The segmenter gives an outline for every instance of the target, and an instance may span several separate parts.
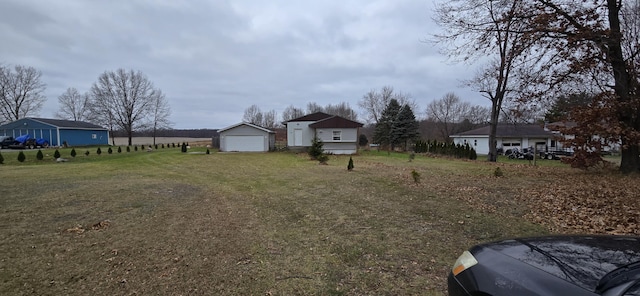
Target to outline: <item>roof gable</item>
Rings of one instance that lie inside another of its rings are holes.
[[[218,130],[218,134],[219,133],[238,127],[244,125],[257,129],[264,131],[268,133],[275,133],[274,131],[246,122],[240,122],[242,123],[235,124]]]
[[[317,113],[308,114],[301,117],[295,118],[288,121],[287,122],[307,121],[317,121],[328,118],[334,116],[321,112],[315,112]]]
[[[553,137],[554,134],[546,130],[542,127],[538,125],[532,124],[498,124],[496,131],[496,137]],[[450,137],[465,136],[488,136],[490,132],[490,126],[485,126],[483,127],[453,135]]]

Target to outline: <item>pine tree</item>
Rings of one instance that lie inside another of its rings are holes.
[[[315,137],[312,141],[312,145],[310,146],[308,150],[308,154],[312,159],[317,160],[323,153],[323,143],[319,138]]]
[[[108,149],[108,154],[112,154],[113,152],[112,148],[110,146]]]
[[[100,147],[98,147],[96,151],[97,156],[98,155],[101,155],[102,152]]]
[[[4,158],[0,152],[0,164],[3,164],[4,160]]]
[[[392,151],[396,143],[392,142],[392,135],[393,127],[400,111],[401,107],[396,99],[391,99],[389,103],[384,110],[381,115],[380,119],[376,125],[373,138],[373,142],[377,143],[381,145],[387,145]]]
[[[351,156],[347,167],[348,171],[352,171],[354,167],[353,161]]]
[[[391,130],[391,139],[392,143],[397,144],[403,144],[405,152],[408,146],[409,142],[415,140],[418,136],[419,123],[416,119],[414,114],[409,105],[403,105],[400,110],[394,123]]]
[[[57,159],[61,157],[61,156],[60,152],[56,149],[54,153],[54,158]]]
[[[186,153],[187,151],[187,146],[183,141],[181,148],[181,152]]]
[[[122,152],[122,150],[120,146],[119,145],[117,152],[120,153]]]
[[[75,158],[77,154],[75,150],[75,148],[72,148],[71,152],[70,153],[71,157]]]
[[[22,152],[24,151],[20,151],[17,157],[17,160],[20,162],[24,162],[26,159],[26,157],[24,153]]]
[[[87,149],[85,152],[85,156],[89,156],[90,153]]]
[[[39,149],[36,156],[37,160],[42,160],[44,156],[41,150]]]
[[[126,151],[126,152],[130,152],[130,146],[127,146]]]
[[[210,151],[207,147],[206,154],[210,154]]]

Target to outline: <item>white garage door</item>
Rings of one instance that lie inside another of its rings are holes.
[[[226,148],[225,151],[246,151],[251,152],[264,151],[264,136],[225,136],[225,144]]]

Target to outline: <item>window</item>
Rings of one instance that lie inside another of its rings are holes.
[[[341,131],[333,131],[333,140],[336,141],[340,141],[341,139]]]
[[[97,134],[92,134],[91,137],[93,139],[97,139]]]

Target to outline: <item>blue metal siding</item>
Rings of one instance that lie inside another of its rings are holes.
[[[62,128],[59,129],[59,133],[60,139],[58,139],[58,127],[26,118],[25,118],[0,126],[0,136],[9,136],[16,137],[27,134],[34,138],[41,138],[47,140],[51,145],[60,146],[66,141],[70,145],[74,146],[97,145],[108,145],[109,136],[107,130],[101,130]]]
[[[108,131],[104,130],[88,130],[66,129],[60,129],[60,133],[61,143],[66,142],[70,146],[76,146],[99,145],[108,145],[109,138],[108,137]]]

